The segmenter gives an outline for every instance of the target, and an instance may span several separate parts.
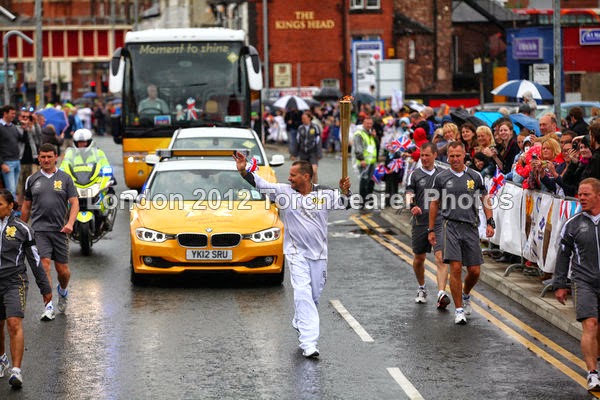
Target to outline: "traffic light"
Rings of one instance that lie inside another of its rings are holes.
[[[106,81],[102,81],[101,84],[101,92],[104,93],[108,93],[108,82]]]
[[[96,92],[96,81],[92,80],[91,82],[90,80],[90,91],[92,92]]]

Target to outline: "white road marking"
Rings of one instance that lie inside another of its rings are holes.
[[[387,368],[388,373],[391,375],[394,380],[398,383],[409,399],[414,400],[424,400],[424,397],[420,393],[414,386],[406,377],[399,368]]]
[[[332,236],[330,237],[343,238],[357,238],[365,236],[357,233],[349,232],[333,232],[329,234]]]
[[[350,219],[343,219],[341,220],[330,221],[329,220],[328,225],[336,225],[348,223],[353,221],[349,220]]]
[[[363,342],[374,342],[374,340],[368,333],[360,324],[348,311],[342,304],[339,300],[333,299],[329,301],[336,310],[346,321],[349,325],[357,334]]]

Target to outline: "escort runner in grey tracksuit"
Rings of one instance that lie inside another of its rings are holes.
[[[574,283],[574,296],[578,296],[583,299],[582,295],[600,295],[600,215],[593,216],[584,211],[570,218],[564,225],[561,232],[561,242],[556,263],[553,286],[557,289],[562,288],[568,288],[567,278],[570,262],[572,273],[571,278]],[[577,301],[576,308],[576,316],[578,321],[591,317],[598,318],[598,311],[593,302]]]
[[[0,223],[2,235],[0,243],[0,298],[3,298],[5,293],[16,285],[27,290],[28,279],[26,270],[25,257],[27,258],[36,281],[42,295],[53,292],[52,291],[35,244],[33,232],[29,226],[16,217],[14,212]],[[5,315],[5,310],[0,310],[0,316],[8,317],[15,316],[24,317],[25,303],[24,297],[21,305],[22,309],[19,315]],[[4,306],[8,306],[7,301],[8,299],[4,298]]]

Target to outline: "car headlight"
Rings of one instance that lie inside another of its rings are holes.
[[[281,228],[270,228],[268,229],[249,234],[243,236],[245,239],[249,239],[257,243],[261,242],[265,242],[274,241],[280,238],[281,234]]]
[[[174,238],[174,235],[171,235],[153,230],[145,228],[137,228],[135,232],[136,232],[136,237],[140,240],[150,242],[155,242],[160,243],[170,239]]]

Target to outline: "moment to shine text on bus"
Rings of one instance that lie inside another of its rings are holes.
[[[154,45],[148,44],[140,46],[140,54],[145,55],[158,55],[181,54],[218,53],[228,53],[230,49],[229,45],[217,44],[211,44],[205,43],[200,45],[192,43],[181,43],[176,45]]]

